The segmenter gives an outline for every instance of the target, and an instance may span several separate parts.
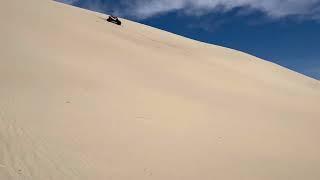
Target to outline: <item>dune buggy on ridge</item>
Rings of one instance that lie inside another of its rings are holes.
[[[121,22],[118,17],[111,15],[110,15],[107,20],[109,22],[119,25],[121,25]]]

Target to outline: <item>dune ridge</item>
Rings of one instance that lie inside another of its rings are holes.
[[[0,180],[44,180],[48,179],[59,180],[66,179],[123,180],[127,179],[210,180],[214,179],[227,180],[302,180],[320,180],[320,121],[320,85],[318,81],[256,57],[235,50],[199,42],[123,19],[123,27],[105,22],[106,15],[77,8],[49,0],[30,0],[26,1],[10,0],[1,3],[0,14]]]

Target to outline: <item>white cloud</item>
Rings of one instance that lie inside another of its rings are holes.
[[[239,7],[245,7],[252,10],[257,10],[263,12],[270,17],[274,18],[278,18],[293,15],[314,17],[319,16],[319,12],[317,9],[319,8],[320,0],[138,0],[130,9],[127,13],[142,18],[146,18],[155,15],[172,11],[179,10],[186,12],[190,15],[199,15],[213,11],[228,11],[234,8]]]
[[[320,19],[320,0],[119,0],[118,3],[122,4],[121,9],[113,7],[113,10],[120,13],[125,16],[129,16],[139,18],[147,18],[156,15],[179,10],[184,12],[190,15],[197,15],[197,16],[214,11],[214,12],[221,11],[229,11],[235,8],[240,7],[244,7],[250,10],[255,10],[260,11],[264,13],[268,16],[272,18],[279,18],[293,15],[311,18],[316,19]],[[68,3],[73,3],[78,0],[63,0]],[[89,2],[97,2],[94,0],[87,0],[89,4]],[[100,4],[104,6],[107,4]]]
[[[68,3],[66,4],[71,4],[77,2],[79,0],[57,0],[56,1],[61,2]]]

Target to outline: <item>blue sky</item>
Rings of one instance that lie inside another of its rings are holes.
[[[243,51],[264,59],[271,61],[288,68],[314,78],[320,80],[320,0],[116,0],[59,0],[72,5],[109,14],[113,14],[177,34],[201,41],[219,45]]]

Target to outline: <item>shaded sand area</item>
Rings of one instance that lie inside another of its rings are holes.
[[[247,54],[222,47],[201,43],[123,19],[123,26],[118,26],[104,21],[105,15],[92,12],[47,0],[10,0],[1,2],[0,15],[0,180],[7,180],[182,180],[320,180],[320,82]]]

